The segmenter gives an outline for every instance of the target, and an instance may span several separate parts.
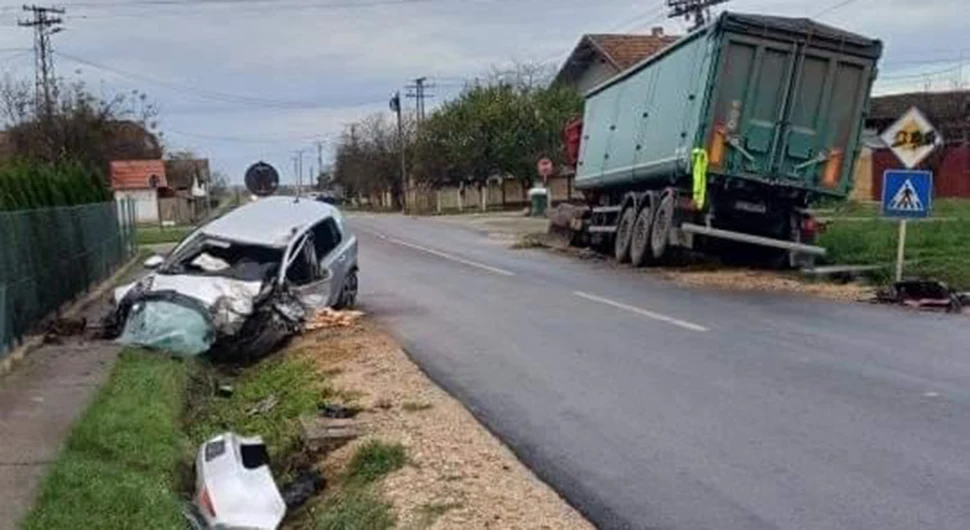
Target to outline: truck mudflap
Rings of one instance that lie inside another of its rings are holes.
[[[694,234],[708,237],[724,239],[756,245],[776,248],[819,257],[826,255],[826,249],[818,246],[739,232],[685,222],[680,225],[680,230],[688,234]]]

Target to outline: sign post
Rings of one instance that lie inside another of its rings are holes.
[[[928,217],[931,211],[932,201],[932,173],[928,171],[910,170],[887,170],[883,176],[882,213],[884,217],[899,219],[899,230],[895,276],[896,281],[901,281],[905,252],[905,243],[907,223],[908,219]]]
[[[917,166],[939,146],[943,144],[943,139],[933,126],[918,108],[912,107],[880,135],[882,141],[889,146],[894,154],[907,169],[903,170],[887,170],[883,175],[882,216],[899,219],[899,229],[895,275],[896,282],[901,281],[905,252],[905,244],[907,219],[928,217],[931,210],[933,176],[931,172],[912,170]]]

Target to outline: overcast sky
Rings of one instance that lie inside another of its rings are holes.
[[[78,0],[57,4],[66,7],[65,31],[53,36],[58,76],[83,78],[90,86],[108,93],[140,88],[159,105],[161,129],[168,149],[193,149],[238,183],[247,165],[261,158],[277,166],[288,183],[293,177],[291,156],[297,149],[306,149],[304,168],[316,167],[316,139],[324,142],[324,161],[330,157],[329,141],[349,122],[373,112],[387,111],[387,98],[417,76],[427,76],[437,85],[433,92],[436,103],[455,94],[466,80],[509,61],[562,61],[583,33],[646,32],[661,24],[667,33],[684,33],[684,22],[663,19],[663,0],[280,0]],[[876,90],[879,94],[917,89],[945,90],[970,80],[970,69],[961,66],[970,60],[970,0],[733,0],[722,6],[737,11],[796,16],[819,16],[823,22],[884,40],[885,51]],[[31,31],[15,24],[24,15],[19,4],[0,4],[0,71],[32,79]]]

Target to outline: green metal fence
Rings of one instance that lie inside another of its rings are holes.
[[[0,212],[0,359],[42,320],[64,304],[107,277],[120,265],[136,253],[134,203],[130,201],[113,202],[6,212]]]

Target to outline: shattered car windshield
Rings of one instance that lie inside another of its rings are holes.
[[[248,281],[265,281],[271,278],[278,272],[284,251],[276,248],[233,242],[211,237],[199,233],[177,250],[159,271],[164,274],[212,275]]]

